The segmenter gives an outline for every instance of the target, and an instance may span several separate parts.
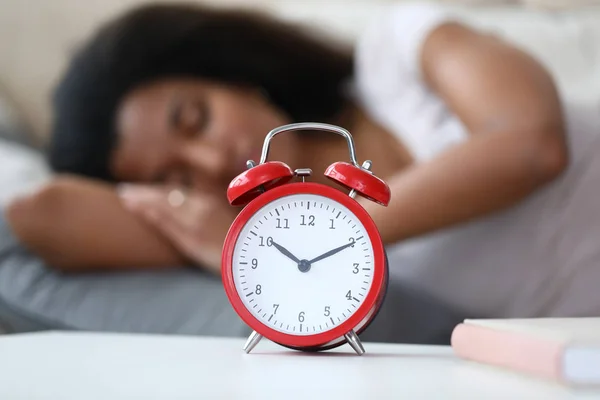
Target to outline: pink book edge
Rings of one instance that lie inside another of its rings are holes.
[[[492,329],[484,327],[461,323],[454,328],[451,337],[451,345],[457,356],[464,359],[500,367],[534,375],[548,379],[564,382],[561,370],[561,357],[563,350],[563,343],[520,333]]]

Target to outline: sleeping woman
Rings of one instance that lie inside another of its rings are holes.
[[[371,330],[374,340],[435,342],[466,316],[519,317],[595,315],[600,312],[600,218],[596,193],[600,187],[600,145],[593,132],[596,122],[576,117],[578,111],[560,97],[551,74],[532,56],[496,36],[472,28],[444,8],[431,5],[398,5],[368,28],[351,51],[304,30],[257,13],[214,9],[192,5],[152,5],[134,9],[100,28],[76,54],[60,82],[54,98],[54,123],[48,157],[58,177],[36,193],[12,203],[5,213],[12,235],[45,265],[64,273],[91,272],[95,274],[53,274],[60,286],[107,279],[123,290],[121,302],[111,301],[101,313],[110,321],[92,326],[101,329],[205,333],[228,305],[217,280],[224,237],[239,209],[229,206],[224,192],[231,179],[245,169],[246,159],[258,160],[265,135],[273,128],[292,122],[325,122],[341,126],[353,133],[359,158],[374,160],[374,173],[389,183],[393,199],[387,208],[357,198],[374,219],[388,248],[391,274],[390,298]],[[334,161],[349,159],[344,139],[316,133],[278,136],[272,143],[270,158],[286,162],[293,168],[309,167],[318,172]],[[83,294],[100,303],[112,294],[100,282]],[[178,282],[190,286],[191,297],[179,297],[169,307],[170,296],[176,296]],[[139,287],[132,270],[155,282],[154,291]],[[194,306],[206,318],[189,329],[191,310]],[[123,308],[140,323],[121,323],[117,314]],[[153,296],[163,296],[161,316],[152,313]],[[235,331],[236,317],[229,313],[230,323],[218,333]],[[322,175],[315,173],[314,181],[330,185]],[[154,326],[143,319],[167,319]],[[407,328],[406,318],[423,321]],[[181,265],[195,266],[199,272],[182,269]],[[419,301],[405,293],[418,293]]]

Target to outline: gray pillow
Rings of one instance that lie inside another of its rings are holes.
[[[220,336],[244,336],[250,333],[228,302],[220,279],[196,269],[184,267],[155,271],[73,274],[61,274],[50,268],[40,259],[19,244],[0,212],[0,325],[9,326],[11,331],[18,332],[52,329],[69,330],[82,330]]]

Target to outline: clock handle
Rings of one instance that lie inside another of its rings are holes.
[[[388,185],[370,171],[372,163],[369,159],[364,162],[362,166],[357,163],[355,146],[352,136],[346,129],[333,125],[321,123],[296,123],[282,126],[271,130],[265,138],[259,163],[256,165],[253,160],[248,160],[247,165],[248,169],[232,180],[227,191],[227,198],[231,205],[242,206],[248,203],[265,191],[284,184],[291,180],[296,175],[287,164],[277,161],[267,162],[271,140],[280,133],[299,130],[312,130],[332,132],[342,136],[347,140],[350,158],[350,162],[335,162],[326,169],[325,176],[350,190],[349,194],[353,199],[357,193],[368,199],[384,206],[389,204],[391,194]]]
[[[344,137],[347,141],[351,164],[360,169],[360,166],[356,158],[356,153],[354,141],[350,132],[345,129],[335,125],[320,123],[315,123],[307,122],[305,123],[295,123],[281,126],[270,131],[265,138],[259,164],[263,164],[267,161],[270,145],[270,141],[278,134],[291,131],[308,130],[332,132]]]
[[[326,169],[325,176],[350,190],[349,195],[353,198],[358,194],[385,207],[389,204],[391,195],[388,185],[382,180],[374,175],[371,171],[372,162],[368,160],[361,165],[357,162],[355,145],[351,133],[345,129],[335,125],[320,123],[296,123],[282,126],[272,130],[267,134],[263,146],[259,166],[266,164],[268,165],[267,161],[271,140],[280,133],[299,130],[313,130],[330,132],[338,134],[346,139],[348,146],[350,159],[350,163],[346,162],[335,162]]]

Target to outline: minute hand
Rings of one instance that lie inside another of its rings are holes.
[[[331,250],[309,261],[310,264],[322,260],[335,254],[345,249],[346,248],[351,246],[355,244],[354,242],[350,242],[350,243],[344,245]]]

